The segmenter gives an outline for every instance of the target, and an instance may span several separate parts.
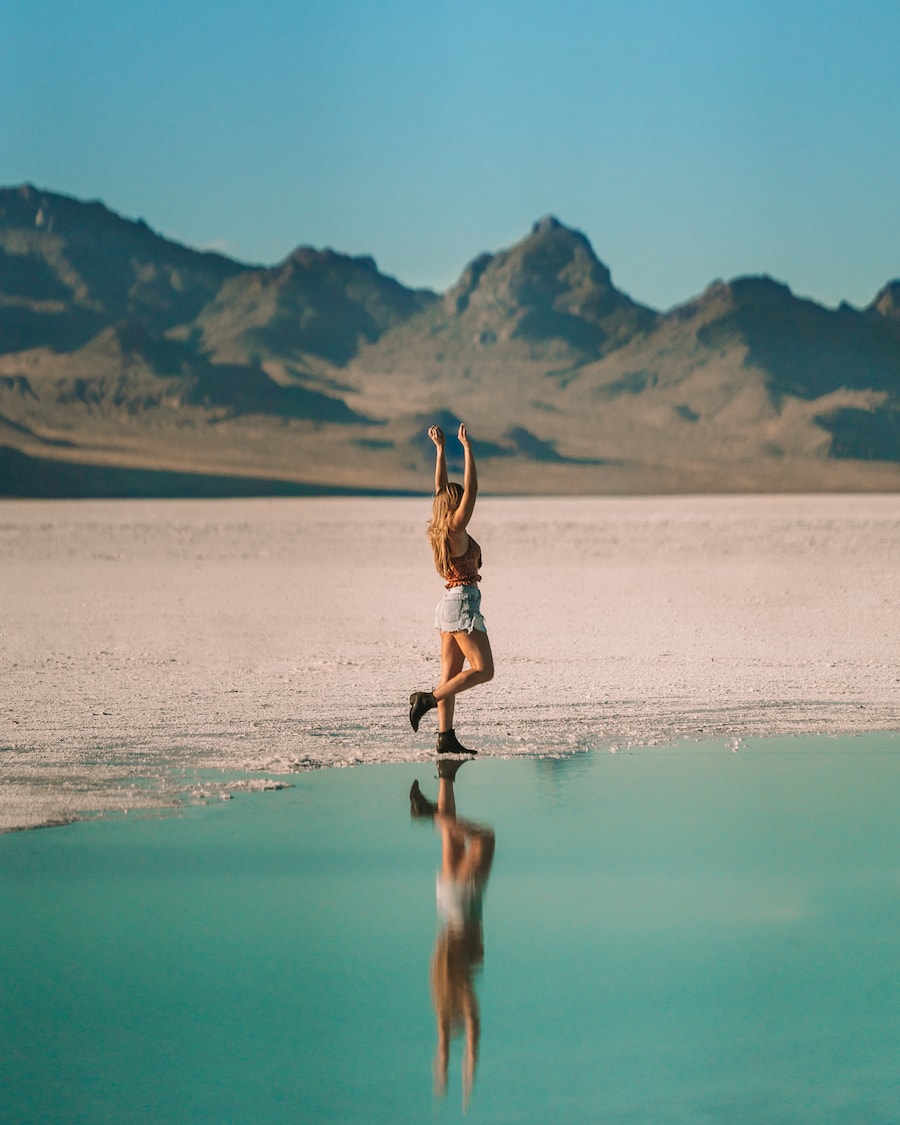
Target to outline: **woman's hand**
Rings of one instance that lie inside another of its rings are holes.
[[[428,435],[439,450],[444,448],[445,441],[445,437],[440,427],[436,425],[429,427]]]
[[[460,423],[458,433],[458,439],[464,448],[470,448],[470,443],[467,434],[466,428],[464,423]]]

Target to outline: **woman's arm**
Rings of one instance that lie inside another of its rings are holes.
[[[457,532],[466,528],[473,514],[478,488],[477,472],[474,455],[467,433],[465,425],[460,423],[458,434],[458,438],[464,449],[464,469],[463,496],[452,522],[452,530]]]
[[[433,1064],[434,1086],[434,1091],[437,1096],[442,1096],[446,1093],[448,1078],[451,1032],[450,1018],[438,1010],[438,1040]]]
[[[448,478],[445,454],[445,437],[439,426],[432,426],[427,433],[436,446],[435,489],[435,494],[448,483]]]
[[[463,1062],[463,1100],[464,1112],[468,1107],[474,1085],[475,1073],[478,1060],[480,1035],[481,1028],[478,1002],[473,989],[470,984],[464,1000],[464,1013],[466,1032],[465,1052]]]

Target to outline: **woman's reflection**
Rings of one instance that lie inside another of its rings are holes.
[[[431,966],[431,989],[437,1020],[438,1041],[434,1064],[435,1093],[442,1096],[446,1091],[451,1037],[465,1030],[465,1051],[463,1063],[463,1110],[467,1109],[473,1085],[480,1038],[479,1008],[472,975],[483,962],[482,904],[495,849],[495,838],[493,829],[457,817],[454,784],[457,772],[467,760],[442,759],[438,761],[439,793],[436,805],[426,799],[415,780],[410,791],[411,812],[414,817],[431,819],[441,836],[442,862],[437,878],[437,908],[442,927],[437,939]]]

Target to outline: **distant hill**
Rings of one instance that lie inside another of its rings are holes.
[[[191,340],[207,355],[226,362],[267,360],[295,365],[299,371],[322,360],[339,367],[354,357],[361,344],[376,340],[386,331],[438,300],[428,291],[414,292],[379,273],[371,257],[352,258],[329,251],[317,251],[302,246],[274,269],[244,270],[224,282],[214,297],[178,335]]]
[[[269,269],[181,246],[103,207],[26,186],[0,190],[0,494],[217,494],[317,490],[429,490],[432,450],[424,430],[434,420],[450,428],[465,417],[484,463],[484,487],[502,492],[612,492],[750,490],[895,489],[900,488],[900,281],[889,281],[866,309],[821,307],[765,276],[713,283],[703,294],[664,314],[620,293],[584,235],[547,216],[512,248],[474,258],[447,294],[410,289],[379,272],[373,260],[303,246]]]

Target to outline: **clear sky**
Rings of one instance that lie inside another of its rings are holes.
[[[100,198],[112,209],[192,246],[218,248],[244,261],[273,264],[301,243],[375,257],[381,269],[407,284],[446,289],[475,254],[512,245],[548,212],[587,234],[618,286],[640,301],[664,309],[697,295],[712,279],[765,272],[825,304],[866,304],[900,269],[900,0],[556,0],[151,0],[0,0],[0,185],[29,183],[82,198]]]

